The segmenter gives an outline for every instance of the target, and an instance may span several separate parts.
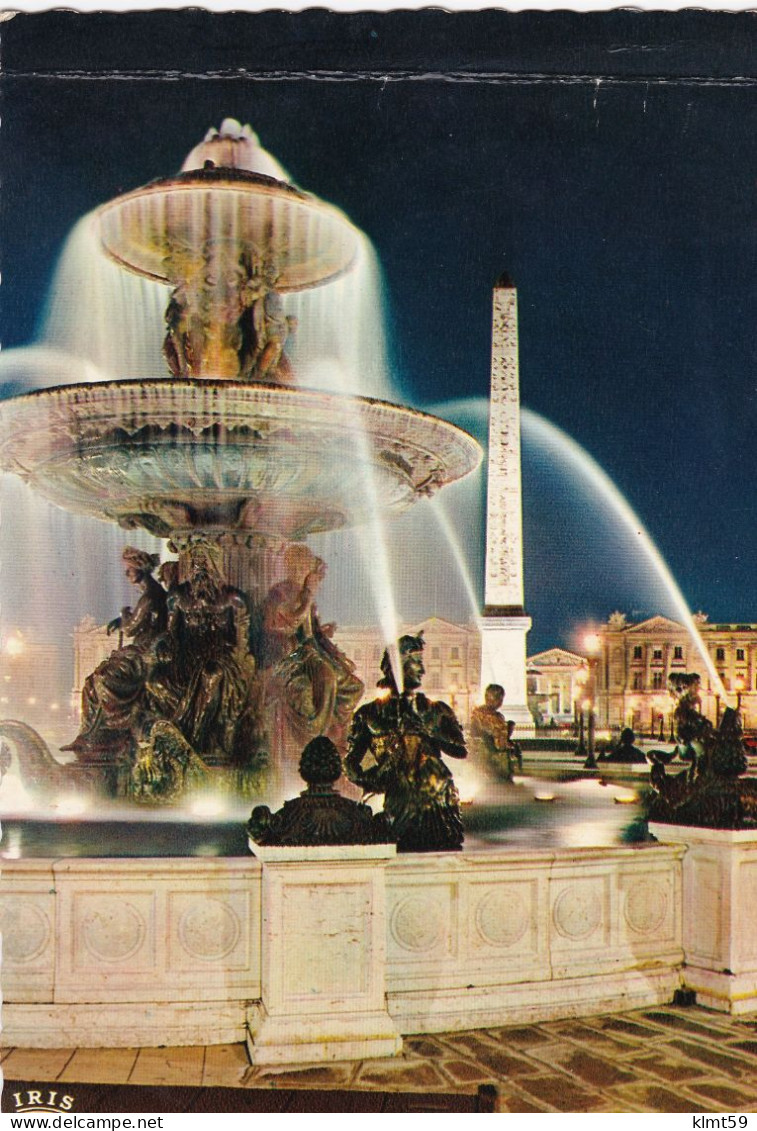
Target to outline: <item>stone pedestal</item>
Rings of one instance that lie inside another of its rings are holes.
[[[718,830],[650,822],[650,830],[659,841],[685,845],[687,850],[683,860],[683,942],[685,962],[683,973],[685,985],[696,992],[697,1003],[709,1008],[733,1014],[757,1013],[757,830]]]
[[[525,615],[492,615],[485,610],[479,622],[481,637],[481,700],[489,683],[501,684],[506,692],[502,711],[506,718],[514,720],[517,728],[514,738],[534,736],[535,730],[534,720],[527,706],[526,657],[526,636],[531,626],[531,618]]]
[[[297,1063],[393,1056],[401,1052],[402,1040],[387,1010],[385,979],[386,955],[385,869],[397,850],[391,845],[284,848],[250,845],[262,865],[262,945],[261,1000],[248,1010],[248,1050],[253,1065]]]

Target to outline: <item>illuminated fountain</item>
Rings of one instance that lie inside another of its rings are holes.
[[[170,288],[163,353],[171,375],[60,385],[13,398],[0,406],[0,467],[19,475],[37,493],[72,514],[97,517],[162,538],[178,562],[155,580],[156,558],[133,546],[125,551],[126,576],[143,591],[138,603],[113,622],[126,640],[85,682],[82,729],[70,745],[78,760],[63,769],[38,736],[22,723],[5,722],[1,729],[17,746],[22,760],[57,789],[65,781],[92,785],[107,794],[147,801],[174,800],[187,789],[210,782],[246,796],[260,790],[270,756],[279,767],[310,738],[325,733],[339,741],[364,688],[317,618],[312,601],[326,568],[304,545],[314,533],[374,524],[472,471],[481,459],[477,442],[443,420],[386,402],[300,387],[290,357],[297,318],[285,310],[284,296],[324,286],[351,271],[359,255],[361,235],[341,212],[292,186],[247,127],[228,121],[191,152],[181,172],[121,196],[100,208],[95,219],[101,251],[122,269]]]
[[[312,608],[324,569],[305,541],[331,531],[376,530],[376,516],[396,515],[477,467],[481,448],[467,433],[439,418],[348,392],[338,371],[317,389],[297,383],[303,354],[294,322],[310,292],[324,297],[350,272],[360,253],[360,234],[342,214],[293,187],[248,131],[228,122],[194,151],[181,174],[120,197],[94,214],[98,248],[127,275],[168,292],[162,378],[143,365],[126,380],[92,357],[72,385],[70,356],[56,382],[0,404],[0,465],[64,511],[107,521],[130,532],[123,565],[142,595],[111,624],[126,639],[86,682],[84,719],[68,767],[56,761],[39,735],[19,721],[0,725],[39,784],[60,797],[73,784],[147,802],[180,797],[199,780],[244,796],[259,785],[267,752],[284,765],[309,730],[337,742],[362,690]],[[394,845],[256,846],[254,856],[215,848],[194,854],[177,820],[154,821],[153,830],[170,825],[171,859],[141,844],[137,821],[129,826],[127,853],[105,852],[99,826],[92,854],[51,845],[48,856],[5,853],[1,910],[5,1041],[21,1047],[201,1045],[246,1040],[255,1063],[296,1063],[392,1055],[400,1050],[402,1034],[447,1031],[669,1003],[683,979],[682,845],[599,846],[585,825],[566,849],[545,842],[465,850],[395,854]],[[372,578],[386,585],[380,544],[374,541]],[[570,788],[592,805],[598,784],[578,782]],[[372,740],[383,705],[362,711]],[[160,574],[147,534],[167,548]],[[397,635],[390,608],[382,621],[387,642]],[[297,629],[302,650],[285,648]],[[555,812],[569,798],[555,788]],[[356,779],[372,768],[350,766]]]

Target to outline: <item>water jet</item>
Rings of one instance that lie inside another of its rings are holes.
[[[324,573],[312,554],[300,554],[299,574],[287,573],[287,556],[315,533],[372,525],[375,545],[378,519],[400,512],[474,470],[481,458],[478,443],[455,426],[415,410],[373,399],[300,387],[288,353],[297,320],[284,309],[284,295],[326,286],[349,271],[360,256],[361,235],[341,212],[291,185],[249,129],[227,121],[190,154],[180,173],[122,195],[98,209],[91,221],[102,253],[124,271],[170,288],[163,351],[168,374],[53,385],[0,403],[0,467],[19,476],[34,492],[70,513],[101,519],[160,538],[178,558],[174,581],[162,590],[143,561],[136,581],[146,592],[123,626],[152,616],[150,631],[126,628],[129,639],[85,681],[82,731],[72,744],[78,762],[61,770],[46,759],[52,775],[88,783],[97,775],[104,793],[147,800],[175,800],[189,781],[230,780],[246,794],[259,789],[267,755],[280,775],[300,742],[321,733],[340,737],[363,689],[315,616],[312,596]],[[388,641],[397,621],[383,597],[381,613]],[[309,649],[283,676],[280,668],[287,651]],[[285,623],[282,610],[302,601],[309,598]]]

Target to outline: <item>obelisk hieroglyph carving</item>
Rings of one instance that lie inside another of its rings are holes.
[[[517,292],[509,277],[503,275],[496,284],[493,293],[492,349],[487,493],[485,605],[481,621],[482,661],[481,673],[482,691],[490,683],[502,684],[506,695],[503,710],[507,718],[515,719],[520,734],[535,727],[527,705],[526,664],[526,635],[532,624],[524,609],[519,370]]]

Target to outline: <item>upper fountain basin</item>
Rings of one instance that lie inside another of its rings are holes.
[[[377,513],[403,512],[415,501],[475,470],[482,458],[479,444],[463,430],[433,416],[386,402],[262,384],[206,380],[155,379],[71,385],[26,394],[0,403],[0,469],[19,475],[44,497],[70,512],[94,516],[167,537],[191,531],[228,531],[291,539],[368,521]]]
[[[218,272],[233,272],[241,254],[251,256],[279,292],[298,291],[325,283],[349,270],[356,258],[361,235],[340,210],[303,192],[288,183],[263,174],[240,169],[210,168],[183,172],[136,189],[102,206],[98,212],[100,236],[105,254],[124,268],[154,280],[175,284],[183,277],[182,260],[193,260],[209,251]]]

